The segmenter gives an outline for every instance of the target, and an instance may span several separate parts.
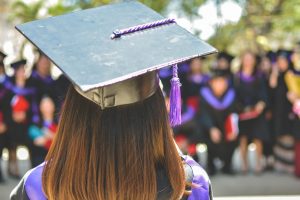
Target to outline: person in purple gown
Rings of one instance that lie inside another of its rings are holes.
[[[201,112],[200,117],[205,131],[208,154],[207,169],[209,174],[212,175],[216,174],[217,170],[215,166],[214,162],[216,158],[220,158],[223,163],[222,172],[226,174],[234,174],[231,166],[232,156],[236,146],[236,143],[239,131],[237,122],[238,122],[236,98],[236,94],[233,87],[229,84],[229,76],[227,72],[223,70],[218,69],[214,69],[210,78],[208,86],[202,88],[200,92],[201,98]]]
[[[9,175],[15,178],[19,179],[19,172],[17,164],[16,153],[16,149],[19,145],[23,145],[27,146],[30,151],[30,143],[29,139],[27,135],[28,128],[31,123],[37,123],[39,120],[39,116],[38,105],[36,101],[36,96],[35,89],[30,85],[26,76],[25,68],[26,60],[22,59],[11,64],[11,66],[14,70],[14,76],[12,77],[5,83],[5,87],[9,90],[8,96],[10,105],[10,114],[8,126],[9,150]]]

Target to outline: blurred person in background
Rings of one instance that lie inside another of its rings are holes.
[[[8,79],[5,72],[4,61],[5,56],[7,55],[0,51],[0,184],[4,182],[4,179],[2,171],[2,152],[4,147],[7,147],[7,125],[9,113],[9,106],[8,91],[5,85]]]
[[[29,79],[30,84],[36,89],[36,95],[38,105],[44,95],[51,96],[51,98],[53,98],[57,95],[55,95],[54,85],[54,81],[51,75],[51,62],[42,52],[38,51],[38,58],[36,62],[33,67],[31,75]]]
[[[200,93],[201,95],[201,116],[200,118],[205,128],[207,145],[208,151],[208,155],[207,170],[210,175],[214,175],[217,171],[214,162],[216,158],[220,158],[223,162],[222,172],[226,174],[234,174],[231,166],[232,156],[235,149],[238,133],[238,119],[236,107],[236,95],[233,87],[230,86],[229,81],[228,73],[223,70],[217,69],[212,70],[212,76],[209,82],[208,86],[202,88]]]
[[[259,65],[259,70],[262,75],[265,82],[266,90],[267,88],[268,103],[264,114],[269,131],[270,135],[270,140],[264,141],[263,142],[263,153],[266,159],[266,163],[265,170],[273,170],[274,164],[274,159],[273,148],[275,143],[276,137],[274,131],[273,110],[274,90],[270,85],[269,83],[273,68],[276,63],[276,53],[272,51],[269,51],[264,54],[261,57]]]
[[[57,125],[55,121],[54,114],[55,116],[55,106],[54,102],[50,97],[46,96],[43,96],[40,102],[39,108],[41,116],[41,119],[39,123],[31,125],[28,132],[29,136],[32,141],[32,145],[31,149],[33,153],[32,154],[32,167],[36,167],[37,166],[43,162],[46,156],[51,144],[57,129]]]
[[[203,142],[202,128],[199,122],[199,115],[200,109],[199,104],[201,100],[200,97],[200,91],[202,87],[206,85],[209,77],[203,73],[203,62],[204,58],[194,58],[188,63],[190,68],[185,72],[180,75],[185,77],[181,78],[182,81],[182,89],[181,87],[182,95],[182,103],[183,101],[182,110],[182,124],[174,128],[174,132],[176,141],[183,151],[185,153],[187,153],[192,156],[195,160],[199,161],[196,150],[196,144],[202,142]]]
[[[281,49],[277,51],[276,60],[276,64],[272,71],[270,78],[270,86],[274,89],[273,104],[273,108],[274,132],[276,136],[276,143],[274,147],[275,165],[274,164],[275,170],[285,172],[293,173],[294,169],[294,140],[292,135],[292,131],[293,121],[294,116],[292,112],[292,104],[288,97],[288,85],[287,78],[293,69],[291,59],[291,52],[286,50]]]
[[[13,178],[19,179],[19,171],[17,163],[16,150],[19,145],[25,145],[30,150],[30,142],[27,134],[28,128],[31,123],[37,123],[39,120],[38,106],[36,102],[35,89],[30,86],[26,75],[25,70],[26,60],[23,59],[18,61],[11,64],[11,66],[14,70],[14,74],[7,83],[6,86],[9,91],[10,111],[10,118],[8,126],[9,146],[9,161],[8,174]]]
[[[291,60],[293,68],[293,70],[289,70],[289,72],[287,72],[286,79],[285,78],[287,85],[288,89],[288,93],[287,96],[292,105],[292,109],[294,116],[293,125],[292,130],[295,141],[295,149],[294,154],[295,152],[294,168],[295,166],[294,172],[297,177],[300,177],[300,41],[295,47],[293,52],[291,56]]]
[[[241,65],[240,70],[237,74],[234,81],[235,86],[237,95],[238,108],[240,112],[239,117],[240,139],[240,147],[242,162],[242,171],[244,174],[248,172],[248,146],[249,142],[253,141],[256,146],[256,159],[255,174],[260,174],[263,168],[262,164],[263,148],[263,141],[269,141],[269,134],[264,115],[264,113],[267,103],[267,92],[265,86],[265,82],[262,75],[258,70],[258,65],[256,56],[252,51],[247,51],[242,54],[241,59]]]
[[[231,85],[233,82],[233,78],[234,76],[231,70],[231,63],[234,58],[233,56],[228,53],[224,51],[225,52],[222,52],[218,53],[216,63],[216,68],[220,70],[223,70],[225,74],[227,74]]]

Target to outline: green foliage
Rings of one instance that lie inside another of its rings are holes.
[[[276,48],[283,47],[287,47],[285,43],[289,42],[291,43],[299,38],[298,34],[300,30],[300,5],[298,0],[250,0],[252,1],[247,1],[244,7],[243,15],[237,24],[229,24],[218,28],[215,35],[210,40],[211,44],[222,50],[228,50],[234,53],[238,53],[243,50],[247,49],[251,49],[257,52],[259,52]]]
[[[10,17],[11,20],[19,20],[22,22],[26,22],[30,21],[35,20],[39,17],[38,16],[40,10],[43,6],[44,4],[44,0],[40,0],[36,2],[31,4],[27,4],[25,3],[21,0],[18,0],[11,4],[12,15]]]

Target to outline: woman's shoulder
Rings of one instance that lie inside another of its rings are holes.
[[[12,200],[46,200],[45,196],[42,189],[42,172],[44,167],[44,163],[42,163],[42,164],[32,169],[26,173],[20,182],[13,190],[11,193],[10,198]]]
[[[212,200],[212,192],[211,183],[209,178],[205,170],[201,167],[199,163],[198,163],[189,156],[182,156],[184,160],[185,166],[184,165],[186,176],[187,182],[191,182],[192,184],[192,189],[191,187],[192,192],[191,194],[188,198],[188,200],[200,199],[207,200]]]

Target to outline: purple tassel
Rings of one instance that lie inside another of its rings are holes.
[[[181,124],[181,93],[180,89],[181,85],[180,80],[178,77],[178,69],[177,65],[174,65],[173,68],[173,76],[171,80],[170,102],[170,111],[169,115],[171,126],[174,127]]]

